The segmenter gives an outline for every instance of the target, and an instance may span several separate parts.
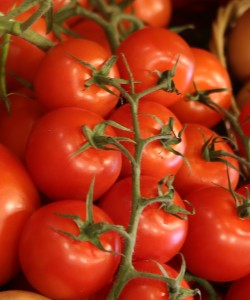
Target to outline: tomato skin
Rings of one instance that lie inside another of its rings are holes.
[[[146,27],[131,34],[121,43],[116,52],[120,57],[123,53],[135,80],[139,82],[135,84],[135,91],[138,93],[156,85],[159,79],[159,76],[156,71],[163,72],[167,70],[172,70],[177,61],[176,73],[173,79],[176,87],[181,94],[185,94],[190,83],[193,77],[194,67],[194,58],[190,47],[182,37],[174,32],[165,28]],[[150,101],[154,101],[162,104],[167,107],[180,100],[181,96],[174,92],[170,93],[163,90],[159,90],[149,94],[142,98]],[[120,72],[121,78],[130,79],[122,57],[118,61],[118,67]]]
[[[53,300],[36,293],[22,290],[8,290],[6,291],[1,291],[0,294],[0,298],[3,300]]]
[[[239,180],[239,167],[238,162],[236,159],[226,156],[222,157],[236,168],[229,167],[224,163],[217,161],[210,161],[204,158],[202,154],[202,148],[204,144],[204,137],[208,140],[209,138],[219,136],[214,130],[204,126],[190,123],[191,124],[185,124],[185,131],[187,143],[185,155],[190,165],[183,164],[175,176],[174,185],[180,195],[184,198],[190,191],[194,191],[209,186],[219,185],[228,188],[228,180],[227,173],[228,171],[232,189],[235,189]],[[226,141],[221,140],[215,144],[215,149],[225,151],[231,154],[234,154],[233,150]]]
[[[249,255],[250,247],[249,241],[250,235],[250,220],[240,218],[237,214],[236,206],[234,198],[231,193],[223,188],[217,186],[206,188],[192,192],[185,197],[193,206],[195,210],[195,214],[189,217],[189,228],[187,237],[181,250],[184,256],[187,265],[187,269],[193,274],[212,281],[219,282],[224,282],[236,280],[246,275],[250,272],[250,259]]]
[[[91,71],[74,59],[71,55],[92,65],[98,69],[102,66],[110,56],[110,53],[102,46],[96,42],[85,39],[76,39],[72,38],[58,44],[49,50],[44,58],[37,71],[34,81],[34,85],[35,95],[38,101],[46,111],[61,107],[75,106],[87,109],[99,114],[104,117],[115,107],[118,101],[119,93],[114,88],[110,87],[110,89],[115,95],[95,85],[85,88],[85,83],[91,76]],[[115,64],[108,75],[111,77],[119,77],[119,73]]]
[[[10,103],[10,113],[8,113],[5,106],[3,101],[0,102],[0,142],[6,146],[14,152],[20,160],[24,161],[25,150],[28,138],[33,126],[37,120],[43,115],[42,111],[38,102],[34,99],[30,90],[21,89],[13,93],[8,96]]]
[[[178,253],[185,240],[188,228],[188,220],[183,220],[166,212],[162,209],[159,209],[160,205],[159,202],[148,206],[144,209],[140,217],[139,225],[137,233],[136,244],[133,256],[134,260],[148,259],[151,258],[164,263],[169,260]],[[100,200],[98,204],[112,219],[114,223],[128,227],[132,208],[132,177],[127,177],[116,182]],[[147,176],[141,176],[141,195],[148,198],[158,196],[158,182],[155,178]],[[185,204],[176,192],[174,196],[174,203],[180,207],[185,208]],[[166,191],[165,185],[162,190]]]
[[[144,148],[141,161],[141,174],[155,177],[159,180],[170,174],[172,175],[176,174],[181,167],[184,161],[181,155],[177,155],[164,147],[160,141],[155,141],[150,143]],[[138,114],[138,118],[140,130],[140,138],[148,138],[161,132],[162,126],[160,122],[166,126],[169,122],[170,118],[174,119],[173,131],[176,136],[183,129],[182,125],[173,113],[167,108],[158,103],[147,101],[143,101],[139,103]],[[133,128],[133,123],[130,105],[127,103],[114,110],[108,118],[132,130],[130,131],[126,131],[115,128],[117,136],[122,136],[134,139]],[[121,173],[120,177],[125,177],[132,174],[131,162],[123,154],[122,158],[123,160]],[[186,144],[186,138],[184,133],[179,144],[171,146],[181,154],[185,154]],[[131,142],[121,142],[133,156],[136,148]]]
[[[80,22],[78,22],[73,26],[71,28],[74,32],[78,34],[83,38],[89,39],[99,43],[100,44],[111,53],[111,49],[107,38],[104,30],[99,24],[94,21],[90,19],[85,19]]]
[[[120,255],[102,251],[88,241],[77,241],[66,235],[57,231],[57,229],[75,235],[79,235],[79,230],[73,220],[59,215],[58,214],[78,215],[83,221],[86,219],[86,203],[81,200],[64,200],[55,202],[43,206],[32,215],[27,222],[22,232],[19,248],[19,256],[21,265],[23,272],[33,287],[44,295],[55,300],[72,300],[81,299],[97,291],[107,284],[114,274],[118,266],[120,259]],[[121,243],[120,236],[115,231],[110,231],[100,235],[100,240],[104,248],[111,251],[121,252]],[[93,204],[93,214],[95,222],[104,222],[112,224],[110,217],[101,209]]]
[[[214,89],[223,88],[228,89],[223,92],[211,93],[209,96],[212,101],[226,110],[230,109],[232,94],[232,86],[229,74],[227,70],[216,56],[207,50],[199,48],[191,48],[193,52],[195,60],[195,66],[193,78],[193,82],[191,82],[187,92],[192,95],[195,91],[194,82],[198,91],[204,91]],[[182,123],[194,123],[201,124],[210,128],[219,123],[222,119],[223,114],[210,108],[205,104],[190,100],[184,95],[181,100],[171,106],[170,109],[172,110]]]
[[[244,135],[249,138],[250,136],[250,124],[249,120],[250,110],[250,102],[248,102],[241,108],[240,113],[238,118],[238,122]],[[238,134],[236,134],[237,141],[239,153],[243,156],[246,156],[246,150]]]
[[[20,233],[24,224],[28,218],[40,205],[40,198],[38,192],[33,183],[31,178],[21,162],[17,158],[8,148],[1,144],[0,145],[0,171],[1,175],[0,194],[1,195],[0,208],[1,215],[0,220],[0,269],[2,270],[0,273],[0,287],[6,283],[16,275],[19,269],[19,265],[17,249],[18,242],[20,237]]]
[[[146,300],[170,300],[169,294],[166,283],[162,281],[153,279],[140,278],[134,278],[129,281],[121,293],[118,299],[119,300],[143,299]],[[154,261],[147,260],[143,261],[139,261],[134,263],[135,269],[142,272],[150,272],[148,273],[163,275],[158,265]],[[175,278],[178,274],[174,269],[166,264],[160,265],[164,268],[170,278]],[[189,288],[189,286],[185,279],[182,279],[181,284],[182,287]],[[193,296],[182,298],[188,300],[194,300]]]
[[[81,126],[86,125],[92,129],[96,125],[104,121],[102,117],[92,112],[76,107],[67,107],[65,108],[59,108],[45,114],[34,126],[29,138],[25,154],[25,161],[35,183],[42,192],[52,200],[72,198],[85,200],[91,181],[95,176],[94,200],[99,197],[110,188],[119,176],[121,168],[121,153],[117,151],[90,148],[75,156],[73,156],[87,141],[87,139],[82,131]],[[116,136],[113,130],[109,125],[104,133],[107,135]]]
[[[150,26],[157,27],[167,27],[169,24],[171,19],[172,13],[172,1],[168,0],[134,0],[127,10],[129,12],[133,11],[134,14],[146,24]]]
[[[231,300],[246,299],[249,297],[250,291],[250,274],[247,275],[239,279],[232,282],[226,294],[225,299],[226,300]]]
[[[10,43],[8,53],[6,64],[6,71],[7,91],[11,92],[23,86],[13,75],[13,74],[32,84],[33,82],[34,75],[42,59],[45,54],[41,49],[20,37],[13,35],[11,35]],[[40,18],[30,27],[35,31],[45,37],[53,41],[54,40],[54,36],[52,32],[46,34],[46,23],[44,18]],[[16,20],[22,22],[28,19],[32,15],[32,11],[28,11],[21,14],[16,17]],[[2,43],[2,38],[0,40]],[[1,48],[0,53],[1,55]]]

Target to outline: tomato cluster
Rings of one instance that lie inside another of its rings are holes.
[[[242,87],[231,67],[227,68],[216,54],[207,45],[199,46],[191,41],[189,26],[180,32],[173,27],[178,23],[178,13],[186,7],[188,1],[154,0],[115,1],[69,0],[34,1],[26,0],[9,0],[0,2],[1,47],[0,52],[0,167],[2,178],[0,185],[0,299],[42,299],[65,300],[198,299],[200,292],[204,298],[233,300],[246,298],[249,293],[250,260],[248,255],[250,248],[249,189],[250,179],[249,118],[250,104],[247,100],[236,110],[234,96]],[[202,9],[210,9],[214,17],[218,8],[230,1],[204,1]],[[201,9],[199,1],[194,1],[193,12]],[[193,21],[199,27],[203,22],[197,19]],[[209,30],[207,40],[212,36]]]

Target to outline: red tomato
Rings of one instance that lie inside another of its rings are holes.
[[[120,255],[107,252],[112,251],[119,253],[121,250],[121,242],[120,237],[116,232],[111,231],[101,234],[99,238],[102,245],[107,251],[101,250],[88,240],[83,241],[75,240],[61,231],[77,236],[80,234],[80,230],[72,219],[66,218],[57,214],[63,214],[79,216],[82,221],[86,221],[86,203],[81,200],[65,200],[51,203],[43,206],[32,215],[27,222],[22,232],[19,248],[19,256],[22,269],[28,280],[34,288],[44,295],[54,300],[58,299],[62,300],[79,299],[96,292],[108,283],[114,274],[118,266],[120,259]],[[95,223],[102,222],[112,224],[111,220],[107,214],[95,205],[93,205],[93,215]],[[82,230],[81,234],[85,233],[88,231]]]
[[[73,2],[70,0],[53,0],[53,8],[54,12],[57,12],[65,6],[70,4],[70,2],[80,4],[83,8],[87,8],[89,4],[89,1],[87,0],[81,0],[73,1]],[[80,16],[73,16],[66,20],[66,24],[70,26],[72,26],[78,22],[81,21],[82,17]]]
[[[226,110],[230,109],[232,94],[232,86],[228,71],[227,70],[216,56],[209,51],[199,48],[192,48],[195,59],[195,66],[193,78],[193,82],[190,83],[188,94],[195,95],[196,89],[195,91],[194,85],[195,83],[197,91],[203,91],[221,88],[227,89],[227,91],[212,93],[208,96],[215,104],[220,106]],[[182,123],[197,123],[211,128],[217,124],[222,120],[223,114],[221,111],[217,111],[200,102],[190,100],[187,96],[184,95],[181,100],[171,106],[170,108],[176,115]]]
[[[242,218],[238,215],[234,197],[229,191],[221,187],[216,186],[205,188],[197,191],[193,191],[185,197],[193,206],[195,210],[195,214],[189,217],[189,230],[183,247],[181,251],[184,255],[188,270],[192,273],[205,279],[217,282],[223,282],[236,280],[250,273],[250,258],[249,254],[250,248],[250,219]]]
[[[126,11],[133,13],[146,24],[151,26],[158,27],[164,27],[168,26],[171,20],[172,12],[172,1],[170,0],[134,0],[133,2]]]
[[[216,151],[223,151],[233,155],[234,152],[230,145],[224,140],[214,131],[204,126],[196,124],[186,124],[185,131],[187,143],[185,155],[190,165],[184,163],[176,174],[174,182],[175,187],[182,197],[189,193],[198,189],[210,186],[219,185],[224,187],[228,187],[228,179],[227,172],[229,172],[229,176],[232,188],[235,189],[238,183],[240,174],[238,161],[234,158],[224,155],[226,156],[219,157],[229,164],[229,165],[223,162],[206,158],[203,153],[204,139],[208,140],[211,138],[218,138],[218,139],[214,146]]]
[[[42,114],[39,103],[33,98],[32,99],[32,94],[28,95],[31,91],[24,89],[15,92],[9,95],[8,98],[10,102],[10,113],[8,113],[5,106],[3,101],[0,102],[0,142],[9,148],[22,160],[24,160],[24,155],[27,142],[28,138],[33,126],[36,121]]]
[[[237,280],[232,282],[228,290],[226,295],[225,300],[231,300],[248,299],[248,298],[250,294],[250,272],[249,274]]]
[[[9,291],[4,291],[0,292],[0,298],[3,300],[53,300],[36,293],[27,291],[19,290],[7,290]]]
[[[159,180],[170,174],[176,174],[183,164],[183,160],[182,156],[172,152],[166,147],[164,145],[164,140],[162,139],[147,144],[143,151],[141,162],[141,174],[155,177]],[[179,132],[184,128],[176,117],[168,108],[161,105],[162,104],[147,101],[139,102],[138,114],[137,118],[138,118],[140,130],[140,138],[145,139],[164,132],[164,128],[169,124],[171,117],[174,121],[173,126],[173,132],[168,132],[173,137],[178,136]],[[118,107],[108,118],[132,130],[130,131],[126,131],[115,128],[117,135],[134,139],[133,126],[133,121],[130,106],[128,103]],[[128,158],[123,154],[123,161],[121,175],[123,177],[130,175],[132,172],[131,164]],[[174,142],[170,143],[172,148],[181,154],[185,154],[186,144],[186,139],[184,133],[179,143],[175,145]],[[133,156],[135,151],[135,145],[130,142],[121,142],[129,151]]]
[[[104,117],[118,104],[119,94],[113,87],[109,87],[111,93],[96,85],[92,85],[86,88],[85,84],[91,77],[92,71],[74,58],[75,57],[90,64],[95,68],[99,70],[110,57],[110,52],[96,42],[85,39],[71,39],[61,42],[48,51],[39,67],[34,80],[34,86],[36,98],[46,110],[51,110],[59,107],[74,106],[85,108],[99,114]],[[115,64],[111,69],[109,75],[111,77],[119,77],[119,73]]]
[[[177,89],[181,94],[185,94],[193,77],[194,65],[194,59],[192,51],[190,47],[182,37],[169,29],[163,28],[146,27],[133,33],[121,43],[117,50],[118,55],[124,54],[130,69],[136,82],[135,85],[135,91],[138,93],[143,91],[156,85],[160,78],[157,71],[163,73],[163,72],[173,70],[177,63],[175,76],[173,76],[173,80]],[[175,92],[169,92],[161,90],[150,93],[141,99],[146,99],[151,101],[158,102],[168,107],[180,99],[181,96]],[[123,60],[120,58],[118,62],[121,78],[128,79],[130,78]]]
[[[9,93],[16,89],[22,87],[22,85],[15,77],[17,76],[26,81],[33,84],[34,75],[39,64],[41,60],[46,53],[40,49],[36,46],[27,41],[22,38],[17,36],[11,35],[10,45],[9,48],[6,65],[6,70],[7,88]],[[39,18],[30,28],[51,40],[55,39],[53,33],[46,34],[46,23],[44,18]],[[31,12],[25,12],[15,18],[21,22],[25,21],[27,19],[31,16]],[[0,48],[0,53],[1,55],[2,48]]]
[[[25,156],[25,161],[35,183],[43,193],[53,200],[72,198],[85,200],[91,181],[95,176],[94,200],[98,198],[111,187],[116,180],[120,173],[121,167],[121,152],[110,150],[96,149],[92,147],[74,156],[73,155],[88,141],[81,128],[84,124],[91,129],[99,123],[104,121],[99,115],[81,108],[72,107],[64,108],[56,109],[46,114],[38,120],[31,133],[27,146]],[[110,127],[106,127],[105,135],[115,136],[113,129]]]
[[[0,145],[0,171],[1,175],[0,192],[1,197],[0,206],[1,217],[0,218],[0,270],[1,268],[0,277],[0,287],[6,283],[16,275],[19,269],[19,263],[17,249],[18,241],[19,243],[20,234],[24,224],[28,218],[40,205],[40,198],[31,178],[21,162],[17,159],[7,147]]]
[[[156,300],[160,299],[164,300],[168,300],[172,299],[170,296],[167,286],[165,282],[159,280],[139,277],[138,278],[134,278],[129,281],[126,285],[119,297],[118,300],[128,300],[135,299],[152,300]],[[135,269],[141,272],[148,272],[154,274],[163,275],[161,270],[159,266],[153,261],[139,261],[134,263]],[[176,278],[178,274],[173,268],[165,264],[160,265],[168,275],[169,278]],[[189,288],[189,284],[183,278],[181,282],[181,287]],[[181,299],[190,300],[194,300],[193,296],[189,296]]]
[[[248,103],[246,103],[241,109],[238,119],[239,126],[240,126],[242,131],[246,138],[250,138],[250,123],[249,119],[250,113],[250,102]],[[236,132],[236,136],[239,149],[239,153],[244,156],[246,156],[246,151],[249,156],[249,146],[245,146],[248,148],[246,149],[242,141],[237,133]]]
[[[141,215],[136,240],[136,245],[134,251],[134,260],[148,259],[151,258],[163,262],[169,261],[174,256],[178,253],[182,246],[186,237],[188,226],[188,221],[177,217],[166,212],[159,203],[155,203],[148,206],[144,209]],[[98,205],[107,212],[114,222],[114,223],[128,227],[130,219],[132,207],[132,177],[127,177],[115,183],[101,199]],[[146,176],[141,176],[141,195],[146,198],[156,197],[158,194],[158,182],[155,178]],[[182,208],[185,208],[184,202],[175,191],[173,203]],[[166,192],[167,188],[163,186],[163,191]]]
[[[0,11],[4,13],[5,14],[6,14],[13,8],[19,5],[23,2],[25,1],[23,0],[6,0],[4,1],[0,1]]]
[[[111,49],[106,35],[104,30],[99,24],[94,21],[90,19],[85,19],[71,27],[71,30],[78,34],[83,38],[89,39],[94,41],[100,44],[105,48],[111,53]]]

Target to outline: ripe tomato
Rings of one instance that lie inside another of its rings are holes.
[[[249,120],[250,110],[250,102],[248,102],[241,108],[240,113],[238,119],[239,126],[240,126],[243,133],[246,138],[250,138],[250,124]],[[245,149],[245,147],[243,143],[238,134],[236,134],[237,141],[239,153],[244,156],[246,156],[246,153],[249,153],[249,148],[247,145],[248,149]]]
[[[99,197],[110,188],[119,176],[121,168],[121,153],[114,150],[110,150],[96,149],[92,147],[74,156],[79,149],[86,144],[87,139],[81,128],[84,124],[91,129],[104,120],[99,115],[81,108],[73,107],[66,107],[53,110],[44,115],[36,124],[33,128],[27,146],[25,156],[25,161],[35,183],[42,192],[52,200],[72,198],[85,200],[91,181],[95,176],[94,200]],[[105,131],[105,135],[115,136],[113,129],[108,126]]]
[[[100,44],[105,48],[111,53],[111,49],[106,35],[104,30],[99,24],[94,21],[90,19],[85,19],[80,22],[76,23],[75,25],[71,27],[71,30],[78,34],[83,38],[89,39],[94,41]]]
[[[4,291],[0,292],[0,298],[3,300],[53,300],[51,299],[36,293],[22,290],[6,290],[8,291]]]
[[[143,91],[156,85],[160,78],[157,71],[162,73],[167,71],[173,70],[176,64],[176,71],[173,80],[177,89],[181,94],[185,94],[193,77],[194,65],[194,58],[190,47],[182,37],[169,29],[163,28],[146,27],[133,33],[121,43],[117,50],[118,55],[124,54],[135,81],[135,91],[138,93]],[[181,96],[175,92],[168,92],[163,90],[158,90],[141,98],[160,103],[167,107],[179,100]],[[122,58],[118,59],[118,65],[121,77],[125,79],[129,79],[129,74]],[[129,85],[126,89],[130,89]]]
[[[217,282],[223,282],[236,280],[250,273],[250,256],[249,258],[250,245],[249,241],[250,237],[250,219],[242,218],[237,214],[237,210],[235,200],[232,194],[227,190],[221,187],[210,187],[190,192],[185,198],[192,204],[195,210],[195,214],[189,217],[189,227],[187,237],[181,250],[185,258],[188,270],[192,273],[205,279]]]
[[[122,300],[141,299],[145,300],[158,299],[167,300],[171,299],[169,293],[167,286],[165,282],[159,280],[139,277],[130,280],[126,285],[119,297],[118,300]],[[141,272],[146,272],[154,274],[163,275],[161,270],[159,266],[153,261],[146,260],[144,261],[139,261],[134,263],[135,269]],[[166,271],[168,278],[176,278],[178,274],[173,268],[165,264],[160,265]],[[188,288],[190,287],[184,278],[181,282],[181,287]],[[190,300],[194,300],[193,296],[189,296],[181,299]]]
[[[39,103],[34,99],[30,90],[22,89],[9,95],[8,98],[10,102],[10,113],[8,113],[5,106],[3,101],[0,102],[0,142],[9,148],[23,161],[24,157],[25,150],[28,138],[33,126],[36,121],[42,114]]]
[[[24,0],[4,0],[6,1],[1,1],[0,4],[0,11],[5,14],[6,14],[13,8],[21,4]]]
[[[51,110],[60,107],[76,106],[87,109],[99,114],[104,117],[116,106],[119,98],[119,93],[113,87],[109,87],[111,93],[96,85],[85,87],[85,83],[91,78],[92,71],[74,58],[75,57],[91,65],[96,69],[100,69],[109,58],[111,54],[105,48],[96,42],[86,39],[75,39],[71,38],[56,45],[47,52],[37,71],[34,81],[35,96],[45,110]],[[109,75],[111,77],[119,77],[119,73],[115,64],[111,69]]]
[[[211,138],[218,138],[214,145],[215,151],[223,151],[233,155],[234,152],[230,145],[224,140],[213,130],[204,126],[196,124],[186,124],[185,131],[187,143],[185,155],[190,165],[184,163],[176,174],[174,182],[175,187],[182,197],[189,193],[198,189],[205,187],[217,185],[228,187],[228,179],[227,172],[228,172],[232,188],[235,189],[238,183],[240,174],[238,161],[234,158],[225,155],[221,157],[225,162],[217,161],[211,158],[207,158],[204,156],[203,147],[205,142],[204,137],[207,141]]]
[[[65,200],[51,203],[43,206],[34,213],[26,223],[21,235],[19,247],[19,256],[22,269],[28,280],[35,289],[44,295],[55,300],[81,299],[97,291],[106,285],[110,280],[114,274],[118,266],[120,259],[120,255],[108,252],[112,251],[117,253],[121,252],[121,243],[120,236],[115,231],[111,231],[101,234],[99,238],[103,248],[109,251],[104,251],[98,248],[88,240],[83,241],[75,240],[62,232],[78,236],[80,234],[80,230],[72,219],[66,218],[57,214],[62,214],[78,216],[82,221],[86,221],[86,203],[81,200]],[[102,222],[112,224],[110,217],[101,209],[93,204],[93,217],[95,223]],[[81,234],[88,232],[82,230]]]
[[[195,95],[196,91],[194,85],[195,83],[197,91],[204,91],[222,88],[228,89],[226,91],[211,93],[208,97],[217,105],[219,105],[226,110],[230,109],[232,94],[232,86],[229,74],[227,70],[217,57],[209,51],[199,48],[191,48],[195,58],[195,66],[193,78],[193,82],[191,82],[187,94]],[[185,95],[183,95],[182,99],[169,108],[172,110],[182,123],[197,123],[211,128],[220,122],[224,114],[215,110],[202,103],[191,100]]]
[[[239,279],[232,282],[226,294],[225,299],[226,300],[231,300],[248,299],[248,298],[250,294],[250,272],[249,274]]]
[[[164,144],[164,139],[148,143],[146,147],[144,148],[141,160],[141,174],[155,177],[159,180],[170,174],[176,174],[183,164],[183,160],[182,156],[170,151]],[[166,107],[158,103],[147,101],[143,101],[139,103],[138,114],[137,118],[138,118],[140,130],[140,138],[145,139],[158,134],[163,133],[169,123],[172,117],[174,121],[173,126],[173,131],[168,133],[173,138],[177,137],[179,133],[183,128],[183,126],[172,112]],[[130,131],[126,131],[115,128],[116,134],[119,136],[127,137],[134,140],[133,124],[133,120],[131,112],[130,105],[127,103],[116,109],[108,118],[132,130]],[[172,142],[168,141],[173,149],[183,155],[185,153],[186,145],[186,139],[184,133],[179,143],[175,144],[176,139]],[[131,163],[127,157],[124,154],[122,158],[123,159],[121,177],[129,176],[132,172]],[[130,142],[121,142],[129,151],[133,156],[135,151],[135,145]]]
[[[154,203],[144,208],[144,209],[141,215],[136,240],[136,245],[134,251],[134,260],[149,259],[154,259],[163,263],[168,261],[179,252],[185,240],[188,228],[188,221],[177,217],[167,212],[162,208],[160,203]],[[101,199],[98,205],[111,217],[115,224],[122,225],[127,228],[129,224],[132,207],[132,177],[128,177],[121,180],[117,181]],[[158,196],[158,182],[155,178],[147,176],[141,176],[141,195],[146,198],[149,198]],[[176,191],[172,202],[176,205],[185,208],[185,204]],[[164,186],[162,188],[165,193],[168,189]]]
[[[33,83],[34,75],[39,64],[45,54],[45,52],[40,49],[36,46],[25,40],[21,37],[11,35],[11,37],[6,64],[6,72],[7,88],[9,93],[16,89],[22,87],[22,83],[16,79],[17,76],[26,81],[32,84]],[[46,34],[46,23],[44,18],[39,18],[31,27],[31,29],[53,41],[54,40],[54,36],[52,32]],[[21,22],[25,21],[27,19],[31,16],[32,12],[30,11],[17,16],[16,19]],[[2,51],[2,46],[0,49],[0,56]],[[0,40],[2,43],[2,37]]]
[[[0,147],[0,171],[1,175],[0,192],[1,197],[0,206],[1,217],[0,218],[0,270],[1,268],[0,277],[0,287],[6,283],[16,275],[19,269],[19,263],[17,249],[21,231],[24,224],[28,218],[40,205],[40,199],[37,190],[34,185],[31,178],[21,162],[17,159],[9,149],[1,144]]]
[[[167,27],[169,24],[171,20],[172,12],[172,1],[170,0],[134,0],[132,4],[128,7],[127,12],[133,13],[146,24],[155,27]]]
[[[249,101],[250,103],[250,80],[248,81],[240,87],[235,96],[235,98],[237,105],[240,111]]]

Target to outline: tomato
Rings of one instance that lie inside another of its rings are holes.
[[[172,13],[172,1],[168,0],[134,0],[133,2],[126,11],[132,13],[133,13],[146,24],[151,26],[158,27],[167,27],[169,24],[171,19]]]
[[[80,234],[80,230],[72,219],[57,214],[62,214],[78,216],[82,221],[86,221],[86,203],[81,200],[62,200],[45,205],[36,211],[29,219],[25,225],[20,239],[19,250],[19,256],[22,269],[28,280],[34,288],[44,295],[54,300],[58,299],[62,300],[79,299],[96,292],[108,283],[114,274],[118,266],[120,259],[120,255],[108,252],[112,251],[118,254],[121,250],[121,243],[120,236],[115,231],[109,231],[100,235],[99,239],[104,249],[109,251],[104,251],[98,248],[88,240],[83,241],[75,240],[63,232],[78,236]],[[102,222],[112,224],[110,217],[101,209],[93,204],[93,217],[95,223]],[[81,234],[87,233],[87,230],[82,230]]]
[[[172,78],[179,93],[185,94],[193,77],[194,67],[194,58],[190,47],[182,37],[176,33],[168,29],[164,28],[145,27],[129,35],[120,45],[117,50],[117,55],[124,54],[126,60],[133,75],[135,82],[135,91],[139,93],[156,85],[156,84],[161,78],[157,72],[157,71],[162,73],[168,71],[173,70],[176,64],[176,72]],[[168,92],[161,89],[145,96],[141,99],[146,99],[150,101],[158,102],[167,107],[179,100],[181,95],[175,92]],[[118,59],[118,67],[120,72],[121,78],[129,79],[129,74],[122,58]],[[131,89],[128,85],[127,90]]]
[[[84,8],[88,8],[89,4],[89,1],[87,0],[81,0],[73,1],[73,2],[70,0],[53,0],[53,8],[54,12],[57,12],[61,10],[66,6],[70,4],[70,2],[79,4],[80,6]],[[76,16],[76,15],[67,19],[65,23],[70,26],[72,26],[83,19],[82,18],[81,16]]]
[[[237,92],[235,96],[236,103],[240,111],[249,101],[250,103],[250,80],[243,84]]]
[[[172,112],[161,104],[148,101],[143,101],[139,103],[138,114],[138,119],[140,130],[140,138],[145,139],[158,134],[164,133],[164,131],[169,124],[171,117],[173,120],[173,130],[166,133],[172,136],[173,140],[171,143],[169,139],[170,147],[181,154],[179,156],[166,146],[164,146],[164,139],[151,142],[147,144],[143,151],[141,161],[141,174],[155,177],[159,180],[170,174],[172,175],[177,173],[183,163],[183,159],[181,155],[185,154],[186,144],[186,139],[184,133],[177,144],[175,144],[176,138],[183,128],[183,126]],[[115,110],[109,117],[109,119],[114,121],[131,130],[132,131],[126,131],[115,128],[116,133],[118,136],[127,137],[134,140],[133,121],[130,106],[127,102]],[[123,159],[121,177],[129,176],[132,172],[131,163],[127,157],[123,155]],[[132,155],[134,155],[135,149],[135,145],[130,142],[121,142]]]
[[[23,161],[26,145],[28,138],[33,126],[36,121],[42,114],[39,103],[32,97],[32,92],[25,89],[21,89],[9,95],[8,98],[10,102],[10,113],[8,113],[5,106],[3,101],[0,102],[0,142],[9,148]]]
[[[248,102],[241,108],[240,113],[238,117],[238,123],[245,137],[248,138],[250,137],[250,124],[249,120],[250,110],[250,102]],[[238,148],[239,153],[243,156],[246,156],[246,150],[249,154],[249,146],[248,149],[245,149],[245,148],[241,139],[240,140],[240,136],[236,133],[236,137],[239,150]]]
[[[216,186],[201,189],[197,191],[192,191],[185,197],[193,206],[195,210],[195,214],[189,217],[189,227],[187,237],[181,250],[185,258],[188,270],[192,273],[205,279],[217,282],[226,282],[236,280],[250,273],[250,259],[249,255],[250,247],[249,241],[250,235],[250,219],[242,218],[238,215],[234,197],[231,192],[221,187]]]
[[[250,272],[249,274],[239,279],[232,282],[228,290],[226,295],[225,300],[231,300],[246,299],[249,297],[250,291]]]
[[[174,182],[175,187],[182,197],[184,197],[189,193],[198,189],[210,186],[218,185],[228,188],[228,173],[232,189],[235,189],[238,183],[240,174],[239,171],[239,164],[236,158],[230,157],[234,152],[230,145],[224,140],[213,130],[204,126],[190,123],[191,124],[186,124],[185,131],[187,142],[185,156],[189,164],[184,163],[176,174]],[[203,148],[205,141],[207,141],[211,138],[215,138],[217,139],[214,145],[215,151],[223,151],[230,154],[228,156],[224,155],[220,157],[224,162],[216,160],[216,158],[212,158],[212,156],[206,157]]]
[[[126,285],[119,297],[118,300],[145,299],[143,300],[159,300],[157,299],[167,300],[171,299],[169,293],[167,286],[165,282],[159,280],[139,277],[138,278],[134,278],[129,281]],[[139,261],[134,263],[135,269],[141,272],[146,272],[154,274],[163,275],[161,270],[159,266],[153,261],[146,260],[144,261]],[[176,278],[178,274],[173,268],[165,264],[161,264],[161,266],[167,274],[168,278]],[[189,288],[189,284],[183,278],[181,282],[181,287]],[[193,296],[183,297],[182,299],[190,300],[194,299]]]
[[[96,69],[100,69],[109,58],[111,53],[96,42],[85,39],[75,39],[71,38],[58,44],[49,50],[44,58],[37,71],[34,81],[35,96],[42,106],[47,111],[60,107],[73,106],[81,107],[95,112],[104,117],[118,104],[119,94],[113,87],[109,87],[110,91],[107,91],[96,85],[92,85],[89,87],[85,87],[85,83],[91,78],[92,74],[91,70],[77,61],[74,57],[90,64]],[[111,69],[109,75],[111,77],[119,77],[119,73],[115,64]]]
[[[154,203],[144,208],[140,218],[133,258],[136,260],[147,259],[151,258],[161,262],[165,262],[169,260],[178,253],[183,244],[186,237],[188,226],[188,221],[177,217],[167,212],[162,208],[160,203]],[[127,177],[116,182],[100,200],[98,204],[112,219],[117,224],[122,225],[128,228],[132,207],[132,177]],[[158,196],[158,182],[155,178],[147,176],[141,176],[141,195],[146,198],[149,198]],[[185,208],[185,204],[176,191],[173,199],[173,203],[182,208]],[[168,189],[164,186],[162,188],[165,193]]]
[[[52,200],[71,198],[85,200],[91,181],[95,176],[94,200],[99,197],[110,188],[119,176],[121,168],[121,153],[117,151],[113,150],[96,149],[92,147],[76,155],[76,152],[88,141],[85,135],[82,131],[82,126],[85,125],[91,129],[98,124],[104,121],[102,117],[94,113],[81,108],[73,107],[66,107],[53,110],[47,113],[40,118],[34,126],[29,138],[25,154],[25,162],[34,181],[40,190]],[[110,127],[106,127],[105,135],[115,136],[114,130]]]
[[[6,76],[8,93],[14,90],[23,86],[15,77],[19,77],[24,80],[32,84],[33,83],[34,75],[39,64],[45,54],[45,52],[40,49],[36,46],[25,40],[22,37],[11,35],[10,43],[8,53],[6,64]],[[52,32],[46,34],[46,23],[44,18],[39,18],[30,28],[52,41],[54,40],[54,36]],[[25,12],[15,18],[21,22],[25,21],[27,19],[31,16],[31,12]],[[0,48],[0,55],[3,49]],[[0,39],[1,43],[4,40]]]
[[[225,91],[212,93],[208,96],[213,102],[226,110],[230,109],[232,94],[232,86],[229,74],[227,70],[217,57],[209,51],[199,48],[192,48],[195,59],[195,66],[193,78],[193,82],[191,82],[187,93],[195,96],[196,88],[200,92],[204,91],[222,88],[227,90]],[[220,122],[224,114],[219,109],[215,110],[202,103],[189,99],[187,95],[183,95],[182,99],[169,108],[172,110],[182,123],[197,123],[211,128]],[[194,87],[194,83],[196,87]]]
[[[89,39],[99,43],[111,53],[111,49],[107,38],[104,30],[99,24],[94,21],[90,19],[85,19],[71,27],[72,31],[78,34],[83,38]]]
[[[4,291],[0,292],[0,298],[3,300],[51,300],[51,299],[36,293],[31,292],[27,291],[19,290],[7,290],[9,291]]]
[[[0,4],[0,11],[4,13],[5,14],[6,14],[13,8],[21,4],[24,0],[4,0],[6,1],[1,1]]]
[[[40,205],[40,198],[31,178],[21,162],[18,160],[8,148],[0,144],[0,172],[1,176],[0,191],[1,198],[0,205],[0,210],[1,214],[0,221],[0,270],[1,268],[0,277],[0,286],[6,283],[16,275],[19,269],[19,263],[17,249],[21,231],[24,224],[28,218]]]

